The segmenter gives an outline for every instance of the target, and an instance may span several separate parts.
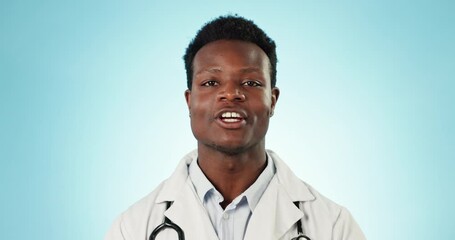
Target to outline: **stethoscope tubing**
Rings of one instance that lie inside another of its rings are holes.
[[[149,238],[149,240],[155,240],[157,235],[163,230],[167,228],[171,228],[175,230],[177,232],[178,236],[178,240],[185,240],[184,232],[181,228],[166,217],[165,216],[164,222],[157,226],[152,232]],[[297,228],[298,236],[291,239],[292,240],[311,240],[309,237],[303,234],[303,224],[301,220],[302,219],[299,219],[296,224]],[[172,204],[172,202],[166,202],[166,209],[168,209]],[[298,201],[293,203],[296,205],[300,210],[299,202]]]
[[[183,231],[179,226],[166,217],[165,216],[164,222],[157,226],[152,232],[149,238],[149,240],[155,240],[157,235],[163,230],[167,228],[169,228],[173,229],[177,232],[178,236],[178,240],[185,240],[184,232]],[[172,202],[166,202],[166,209],[168,209],[172,204]]]

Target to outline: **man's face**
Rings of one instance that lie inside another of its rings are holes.
[[[191,116],[191,125],[193,133],[198,142],[199,147],[206,146],[230,154],[235,154],[243,152],[259,144],[265,145],[265,137],[269,123],[269,119],[272,113],[279,94],[279,89],[271,88],[270,69],[270,63],[268,57],[257,45],[248,42],[233,40],[219,40],[206,45],[198,51],[193,61],[193,76],[192,89],[184,92]]]

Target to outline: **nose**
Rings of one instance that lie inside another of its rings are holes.
[[[245,100],[245,95],[241,89],[241,86],[237,86],[236,84],[230,83],[222,87],[220,90],[218,98],[221,101],[231,101],[236,102],[236,101],[240,102]]]

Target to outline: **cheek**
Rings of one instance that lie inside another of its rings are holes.
[[[272,103],[271,96],[265,96],[263,99],[262,103],[261,101],[261,106],[258,108],[261,108],[264,115],[268,117],[272,110]]]
[[[191,109],[190,111],[191,115],[191,125],[193,129],[193,131],[202,132],[206,131],[209,122],[211,121],[212,117],[212,101],[199,97],[197,98],[193,98],[190,105]]]
[[[190,99],[190,103],[189,106],[191,110],[192,115],[195,114],[197,114],[202,111],[207,107],[207,102],[204,98],[204,96],[199,93],[195,91],[194,91]]]
[[[254,124],[260,126],[268,126],[271,111],[271,106],[266,103],[262,103],[255,107],[256,111],[255,110]]]
[[[200,118],[205,115],[209,114],[211,107],[209,101],[195,101],[197,102],[192,102],[191,107],[191,115]]]

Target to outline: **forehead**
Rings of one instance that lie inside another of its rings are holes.
[[[249,67],[260,68],[268,72],[270,68],[270,63],[269,59],[263,50],[255,44],[249,42],[237,40],[219,40],[207,44],[198,51],[193,61],[193,67],[195,75],[198,71],[208,67],[215,68],[240,68]]]

